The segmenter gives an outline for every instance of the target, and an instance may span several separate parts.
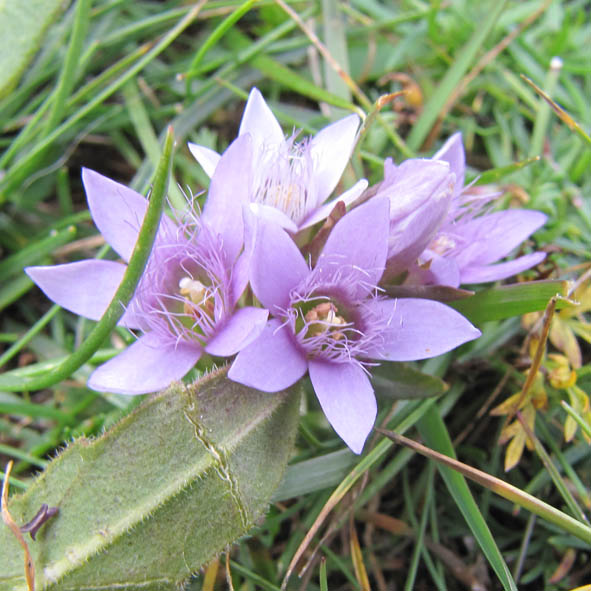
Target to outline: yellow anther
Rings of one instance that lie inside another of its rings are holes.
[[[340,340],[344,336],[342,332],[333,330],[337,327],[342,326],[347,324],[346,320],[338,314],[338,308],[331,302],[326,302],[316,306],[306,313],[305,320],[309,323],[315,325],[310,327],[308,334],[312,336],[320,334],[324,332],[330,332],[330,336],[336,340]]]
[[[179,282],[180,294],[184,297],[189,299],[193,303],[199,305],[204,303],[208,296],[208,292],[206,286],[198,280],[192,279],[189,277],[183,277]]]
[[[448,236],[441,234],[429,245],[429,249],[437,253],[438,254],[443,255],[450,250],[454,248],[456,244],[454,240]]]

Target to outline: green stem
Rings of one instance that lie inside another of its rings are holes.
[[[48,387],[68,377],[88,360],[99,348],[115,327],[132,297],[145,267],[155,239],[166,196],[171,165],[173,145],[173,128],[169,128],[166,137],[162,156],[155,174],[153,188],[148,208],[138,236],[137,241],[122,281],[104,315],[81,346],[50,373],[35,377],[22,377],[15,379],[9,372],[0,377],[0,390],[11,391],[35,390]]]

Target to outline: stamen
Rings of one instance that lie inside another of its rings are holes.
[[[141,329],[145,332],[154,331],[172,343],[196,341],[204,345],[215,331],[218,323],[223,321],[230,307],[230,269],[225,257],[221,238],[200,225],[200,220],[192,216],[184,227],[179,226],[174,233],[170,232],[156,244],[133,301],[132,311],[142,322]]]
[[[304,317],[308,325],[308,332],[307,336],[313,336],[325,333],[327,337],[338,341],[344,338],[344,334],[334,328],[348,325],[344,317],[339,315],[337,307],[331,302],[326,302],[316,306],[306,313]]]
[[[198,305],[202,305],[208,297],[208,291],[204,284],[201,281],[193,279],[185,275],[179,282],[180,294],[185,297],[189,298],[191,302]]]
[[[253,202],[273,207],[280,210],[296,223],[302,222],[309,210],[317,205],[313,182],[314,174],[314,162],[309,145],[305,142],[295,144],[295,138],[291,138],[286,145],[279,149],[275,146],[265,147],[260,157],[258,171],[259,177],[255,182],[255,190],[253,198]]]
[[[440,255],[444,255],[448,252],[455,248],[456,242],[448,235],[441,233],[433,240],[434,241],[430,244],[429,249],[436,253]]]

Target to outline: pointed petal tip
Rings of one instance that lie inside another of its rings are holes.
[[[354,453],[361,454],[366,440],[373,427],[377,413],[377,405],[372,385],[364,369],[356,363],[334,363],[323,360],[310,360],[309,365],[310,378],[319,402],[327,419],[337,433]]]
[[[188,148],[195,160],[199,163],[210,179],[213,175],[221,157],[216,151],[204,146],[188,142]]]
[[[316,266],[315,272],[326,272],[330,275],[334,272],[335,262],[341,262],[346,261],[347,266],[358,269],[360,281],[356,287],[358,298],[368,293],[378,282],[384,271],[388,247],[389,219],[390,203],[387,197],[375,197],[353,209],[338,221],[329,235]]]
[[[126,261],[130,259],[148,204],[147,199],[136,191],[118,182],[92,170],[84,168],[82,172],[82,176],[88,204],[91,215],[95,224],[109,245]],[[167,223],[165,218],[163,223]]]
[[[255,86],[251,90],[244,109],[238,135],[240,136],[246,133],[251,133],[253,137],[253,141],[256,146],[280,144],[284,142],[285,138],[282,128],[259,90]]]
[[[320,130],[312,139],[310,143],[310,151],[314,160],[314,174],[317,191],[317,199],[316,206],[322,204],[329,196],[337,185],[349,160],[355,146],[360,119],[357,115],[352,114],[329,125]]]
[[[248,101],[252,97],[258,99],[260,99],[264,101],[262,94],[256,86],[253,86],[250,91],[249,94]]]

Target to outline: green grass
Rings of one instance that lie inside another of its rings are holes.
[[[373,115],[342,181],[346,188],[362,175],[377,183],[387,156],[398,162],[412,154],[430,156],[453,131],[463,131],[471,177],[494,168],[484,179],[505,191],[504,203],[543,210],[550,218],[535,240],[549,252],[544,279],[577,279],[588,269],[591,231],[591,148],[583,135],[562,122],[522,77],[522,73],[550,95],[588,135],[591,129],[588,2],[582,1],[441,2],[368,0],[291,0],[287,3],[301,19],[296,21],[273,0],[214,0],[200,4],[175,1],[79,0],[66,7],[45,30],[32,23],[29,34],[39,50],[28,58],[18,53],[18,82],[0,101],[0,373],[0,459],[15,459],[13,491],[26,486],[37,470],[71,438],[101,433],[139,403],[138,398],[94,393],[84,385],[91,370],[134,338],[112,321],[97,325],[52,306],[23,273],[24,266],[114,256],[101,244],[86,208],[79,170],[86,165],[146,194],[154,178],[169,124],[176,140],[168,201],[178,207],[186,190],[198,195],[208,180],[191,156],[185,142],[194,141],[221,150],[235,137],[246,94],[254,84],[261,90],[288,133],[295,128],[310,133],[349,112],[370,112],[380,96],[403,88],[388,74],[405,73],[421,88],[424,103],[413,107],[400,98]],[[364,565],[373,589],[464,589],[470,581],[498,589],[565,591],[590,582],[591,549],[577,538],[513,505],[485,488],[468,485],[458,473],[437,472],[429,462],[377,436],[362,458],[346,453],[309,392],[291,471],[265,521],[247,538],[232,546],[229,564],[235,590],[278,589],[307,532],[316,532],[297,569],[310,562],[301,580],[293,573],[288,589],[355,589],[357,584],[350,546],[351,528],[356,526]],[[422,364],[423,371],[444,379],[452,387],[436,399],[402,401],[380,396],[378,424],[424,441],[442,453],[453,450],[461,461],[503,479],[564,512],[590,515],[591,449],[583,438],[584,422],[571,442],[564,442],[562,426],[569,413],[581,422],[580,412],[560,405],[566,392],[546,383],[548,399],[535,433],[550,459],[526,450],[517,468],[503,472],[504,449],[496,443],[504,419],[480,412],[520,390],[527,361],[519,319],[477,309],[484,335],[475,345]],[[591,390],[589,346],[579,337],[584,356],[577,383],[588,394]],[[575,560],[564,576],[551,578],[571,551]],[[504,302],[508,293],[480,296],[482,304]],[[227,589],[223,557],[214,589]],[[0,53],[0,65],[7,73],[15,56]],[[562,59],[561,70],[549,69],[554,55]],[[190,589],[203,589],[203,577],[196,576]],[[494,403],[486,402],[503,380]],[[310,31],[323,43],[314,47]],[[499,46],[514,33],[506,49]]]

